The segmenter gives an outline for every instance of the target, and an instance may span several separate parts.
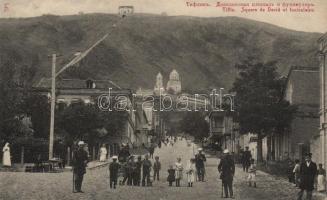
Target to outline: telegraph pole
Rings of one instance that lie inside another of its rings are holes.
[[[54,126],[55,108],[56,95],[55,92],[55,87],[56,81],[55,83],[56,75],[56,54],[52,54],[52,71],[51,88],[51,111],[50,124],[50,128],[49,145],[49,160],[53,158],[53,152],[54,134]]]

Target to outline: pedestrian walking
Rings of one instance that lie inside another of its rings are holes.
[[[170,165],[168,170],[168,174],[167,181],[169,182],[169,186],[172,186],[172,183],[176,181],[176,171],[173,166],[174,165]]]
[[[183,165],[181,161],[181,160],[180,156],[178,159],[177,157],[177,162],[175,163],[176,175],[176,187],[180,187],[180,182],[183,178]]]
[[[295,186],[298,187],[299,187],[300,181],[300,163],[299,159],[296,159],[295,161],[295,165],[293,170],[294,176]]]
[[[317,166],[311,159],[311,153],[307,153],[305,157],[305,162],[301,164],[300,169],[300,190],[298,194],[298,200],[302,200],[302,197],[305,190],[306,192],[306,198],[307,200],[311,200],[312,198],[312,192],[314,188],[314,183],[315,177],[317,174]]]
[[[88,161],[88,154],[84,149],[84,145],[86,144],[82,141],[79,141],[78,144],[78,149],[74,152],[73,157],[73,164],[74,182],[74,191],[72,192],[76,192],[83,193],[83,192],[81,189],[84,175],[86,172],[86,168]]]
[[[322,166],[321,162],[319,165],[317,175],[318,173],[317,180],[317,191],[320,192],[324,192],[325,190],[325,185],[326,171]]]
[[[151,157],[153,159],[154,150],[155,148],[153,144],[151,144],[149,148],[150,159]]]
[[[195,163],[195,159],[193,158],[191,158],[187,166],[186,170],[188,185],[188,187],[193,187],[193,185],[195,178],[195,169],[196,171]]]
[[[151,186],[150,174],[152,165],[151,161],[149,159],[149,155],[147,155],[146,154],[145,159],[143,162],[143,173],[142,182],[142,186]]]
[[[248,181],[250,188],[252,185],[252,183],[255,188],[256,186],[256,167],[254,159],[250,159],[252,160],[249,162],[251,162],[248,172]]]
[[[117,163],[118,158],[117,156],[113,156],[112,160],[113,158],[112,164],[111,162],[109,166],[110,178],[110,188],[116,189],[117,182],[118,178],[118,174],[119,168],[120,167],[119,163]]]
[[[229,154],[229,150],[227,149],[226,149],[222,152],[224,153],[223,157],[220,161],[219,165],[218,166],[218,170],[220,173],[220,178],[222,181],[222,183],[225,195],[225,198],[228,198],[230,194],[231,199],[232,197],[233,199],[233,179],[235,172],[235,165],[233,160]]]
[[[241,158],[243,170],[244,172],[248,172],[248,169],[250,165],[250,161],[252,157],[250,150],[249,152],[249,147],[246,146],[245,148],[246,148],[242,155],[242,158]]]
[[[100,149],[100,162],[105,162],[106,161],[108,152],[106,148],[105,144],[102,144],[102,147]]]
[[[206,158],[204,154],[203,155],[203,150],[204,149],[200,148],[199,147],[198,152],[195,156],[195,162],[197,173],[198,181],[204,181],[205,171],[205,166]]]
[[[2,163],[4,167],[11,167],[11,159],[10,148],[10,144],[7,142],[3,148],[3,159]]]
[[[161,169],[161,164],[159,160],[159,156],[156,156],[155,159],[155,161],[153,165],[153,172],[154,170],[153,180],[154,182],[157,178],[157,181],[159,181],[159,172]]]

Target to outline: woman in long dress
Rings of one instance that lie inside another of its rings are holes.
[[[322,192],[325,191],[325,181],[326,171],[322,166],[322,164],[319,164],[318,173],[317,182],[318,182],[317,186],[317,190],[318,192]]]
[[[188,164],[186,173],[187,173],[188,188],[189,187],[193,187],[193,183],[195,180],[195,169],[196,171],[195,164],[195,159],[193,158],[191,158],[189,163]]]
[[[104,143],[100,149],[100,160],[101,162],[105,162],[107,158],[107,153],[108,153],[106,148]]]
[[[180,180],[182,180],[183,176],[183,165],[181,161],[181,158],[177,158],[177,162],[175,163],[176,177],[176,187],[180,187]]]
[[[3,148],[3,166],[7,167],[11,167],[11,163],[10,150],[9,143],[7,142]]]

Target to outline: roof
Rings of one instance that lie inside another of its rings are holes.
[[[84,80],[78,79],[60,79],[56,81],[56,88],[61,89],[80,89],[87,88],[86,82],[89,81],[93,81],[91,82],[95,83],[95,88],[102,89],[106,89],[110,88],[117,89],[121,89],[118,85],[113,82],[109,80],[96,80],[88,79]],[[42,78],[38,83],[33,86],[36,88],[51,88],[51,78]]]

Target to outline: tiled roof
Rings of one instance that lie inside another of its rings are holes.
[[[77,79],[59,79],[57,80],[56,81],[56,88],[61,89],[78,89],[87,88],[87,86],[86,82],[89,80],[93,81],[94,84],[95,82],[95,88],[102,89],[108,88],[121,89],[118,85],[113,82],[109,80],[95,80],[89,79],[85,80]],[[51,78],[43,78],[35,85],[33,86],[36,88],[51,88]]]

